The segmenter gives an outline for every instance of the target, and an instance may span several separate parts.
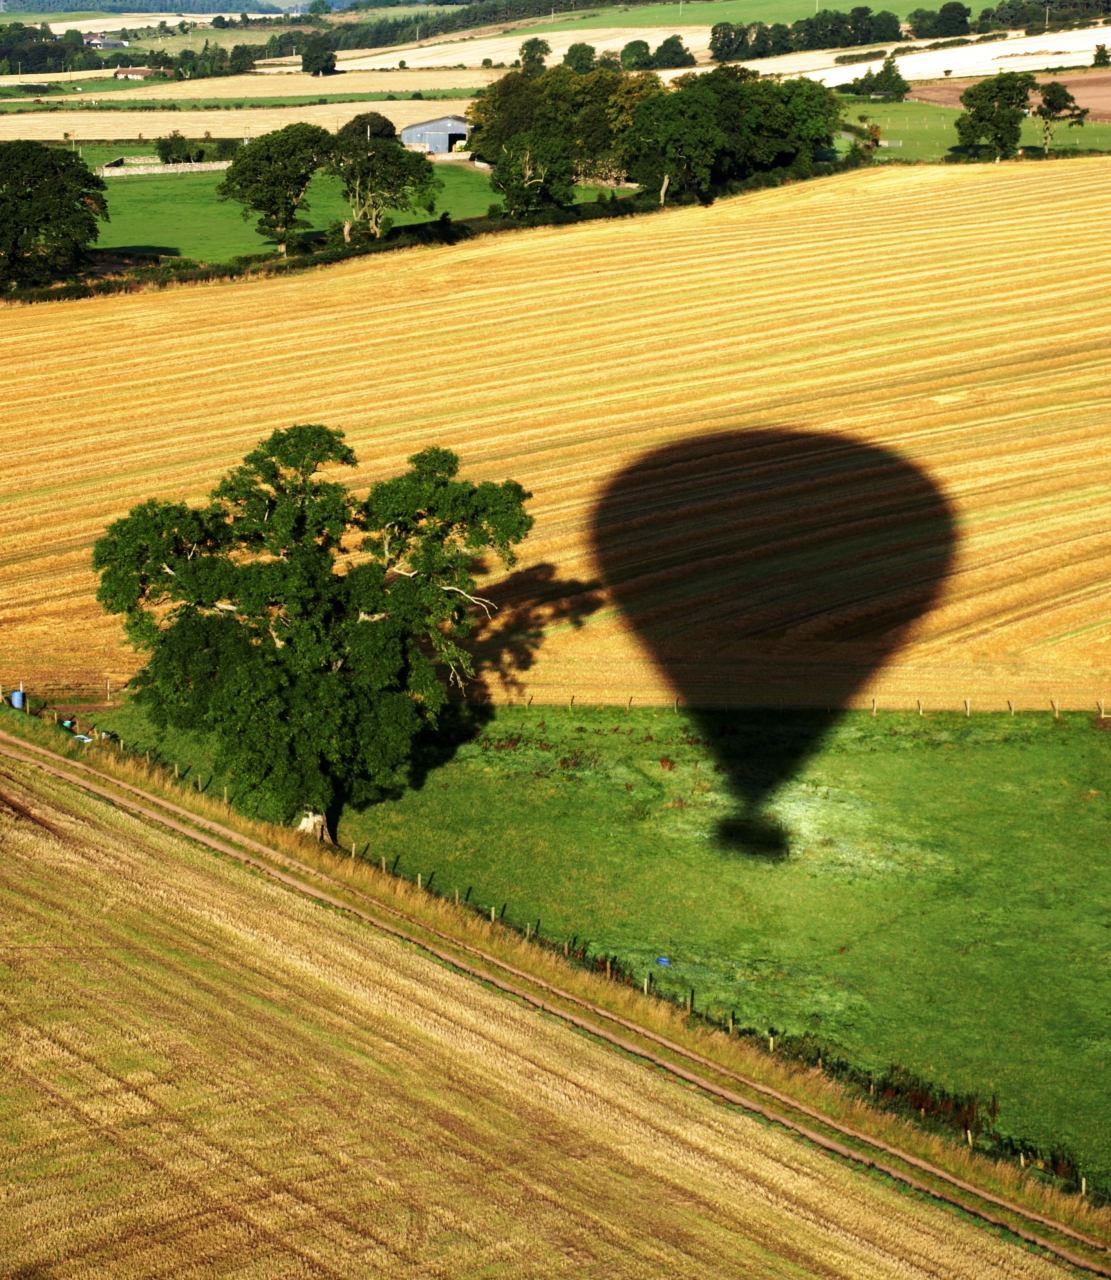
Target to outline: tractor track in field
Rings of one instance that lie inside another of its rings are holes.
[[[1092,1274],[1111,1278],[1111,1266],[1077,1253],[1022,1224],[1034,1224],[1106,1256],[1109,1246],[1064,1224],[984,1190],[920,1158],[830,1118],[787,1095],[747,1077],[626,1018],[545,981],[384,902],[241,833],[83,763],[0,731],[0,756],[35,768],[266,874],[298,892],[340,910],[470,976],[571,1025],[589,1035],[665,1071],[708,1094],[791,1131],[826,1152],[874,1170],[914,1190],[975,1217]],[[517,979],[517,983],[475,965],[428,940],[316,886],[312,880],[321,880],[400,922]],[[778,1111],[674,1060],[677,1056],[780,1106]],[[638,1037],[639,1043],[562,1006],[569,1004]],[[801,1116],[860,1146],[851,1146],[795,1118]],[[523,987],[521,981],[563,1003],[559,1005]],[[282,870],[244,851],[251,850],[287,869]],[[890,1164],[873,1153],[893,1158],[906,1168]],[[1018,1221],[999,1216],[986,1206],[1004,1211]],[[928,1183],[907,1170],[912,1169],[934,1180]],[[672,1057],[663,1057],[655,1048],[666,1050]]]

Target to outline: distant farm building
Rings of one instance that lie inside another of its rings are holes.
[[[462,117],[451,115],[404,127],[401,132],[401,141],[406,147],[432,154],[450,153],[458,143],[465,143],[469,135],[470,127]]]

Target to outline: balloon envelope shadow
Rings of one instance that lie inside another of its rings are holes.
[[[613,478],[596,510],[593,528],[595,548],[610,594],[694,717],[740,803],[740,812],[722,823],[718,832],[727,845],[771,858],[787,853],[786,833],[763,813],[767,800],[811,756],[857,692],[900,647],[912,625],[933,606],[951,566],[955,544],[953,513],[941,492],[915,465],[886,449],[842,436],[781,429],[752,429],[685,440],[650,452]]]

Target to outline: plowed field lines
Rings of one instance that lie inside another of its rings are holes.
[[[0,1052],[9,1083],[0,1110],[10,1142],[0,1183],[0,1250],[13,1270],[49,1267],[59,1276],[199,1276],[246,1265],[256,1276],[559,1274],[895,1277],[1050,1277],[1060,1269],[925,1201],[901,1195],[770,1128],[725,1110],[348,918],[16,763],[7,762],[0,816],[6,856],[0,869],[0,953],[7,968]],[[41,816],[63,833],[60,840],[33,820]]]
[[[0,427],[10,444],[1,483],[3,676],[41,681],[119,680],[136,666],[114,622],[99,615],[88,561],[92,542],[107,522],[147,496],[197,499],[263,434],[298,420],[342,426],[361,457],[360,484],[396,471],[412,451],[434,442],[457,449],[470,475],[517,478],[532,490],[537,523],[522,564],[553,566],[560,581],[597,579],[593,521],[613,477],[651,451],[721,432],[817,433],[887,451],[919,472],[948,504],[956,540],[948,574],[930,611],[911,625],[888,662],[855,692],[857,705],[959,704],[1091,704],[1105,692],[1111,622],[1111,533],[1107,519],[1109,307],[1098,268],[1111,221],[1105,196],[1111,162],[1095,158],[1066,163],[868,171],[632,221],[524,232],[281,279],[9,310],[0,341],[6,384]],[[673,690],[611,597],[579,627],[553,626],[523,687],[540,700],[670,699]],[[793,502],[787,481],[761,507],[765,541],[790,569],[790,548],[776,545]],[[869,610],[878,617],[899,575],[878,575]],[[672,566],[674,603],[688,576],[680,554]],[[699,615],[711,623],[717,597],[701,597]]]

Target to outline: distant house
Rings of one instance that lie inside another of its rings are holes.
[[[450,153],[458,142],[465,142],[469,135],[470,127],[463,117],[451,115],[404,127],[401,132],[401,140],[404,146],[432,154]]]
[[[85,37],[84,42],[87,47],[95,49],[116,49],[128,47],[130,42],[110,38],[103,33],[95,33]]]
[[[118,79],[141,80],[152,77],[165,77],[164,70],[144,67],[121,67],[116,69],[113,77]]]

